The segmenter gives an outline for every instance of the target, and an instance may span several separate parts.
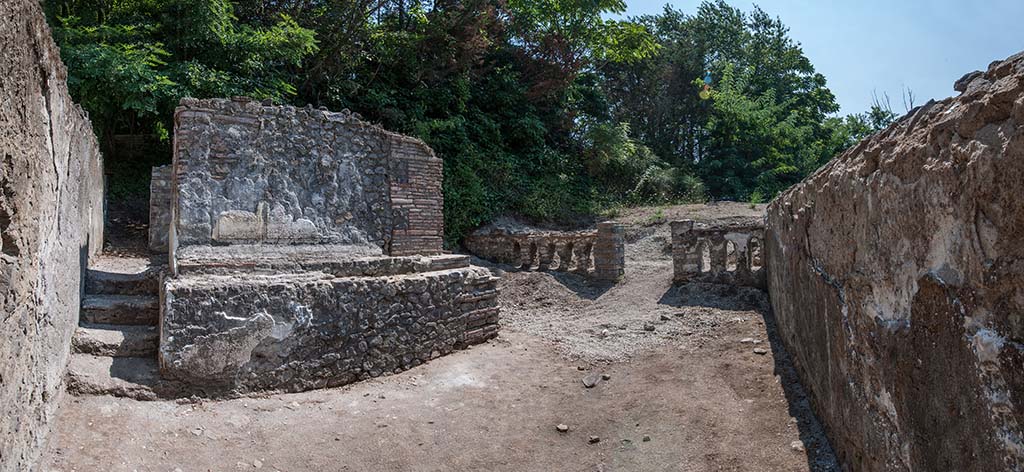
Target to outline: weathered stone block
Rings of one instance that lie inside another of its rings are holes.
[[[832,160],[802,183],[777,197],[768,208],[766,245],[771,299],[780,333],[840,457],[850,470],[1024,470],[1024,235],[1024,53],[959,80],[960,96],[920,106],[896,123]]]
[[[386,257],[327,260],[320,258],[321,266],[300,272],[283,272],[272,264],[251,272],[190,273],[165,281],[160,354],[162,375],[206,388],[219,388],[236,392],[259,390],[297,391],[343,384],[410,368],[430,360],[433,352],[442,354],[490,339],[497,334],[497,281],[488,270],[469,266],[466,256]]]
[[[148,242],[149,249],[154,252],[166,253],[168,249],[168,241],[171,218],[171,211],[172,169],[170,165],[154,167],[151,172]]]

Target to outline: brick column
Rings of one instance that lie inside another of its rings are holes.
[[[625,258],[625,229],[623,225],[610,222],[603,222],[597,224],[598,230],[597,237],[593,247],[594,269],[594,277],[601,280],[617,280],[624,274]]]
[[[692,231],[694,227],[694,220],[684,220],[670,222],[672,237],[672,247],[675,283],[686,283],[692,275],[700,273],[701,257],[700,246]]]

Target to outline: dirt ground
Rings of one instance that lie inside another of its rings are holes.
[[[245,470],[298,471],[431,471],[456,470],[549,471],[788,471],[837,470],[832,451],[808,405],[784,351],[775,337],[766,295],[758,290],[696,285],[672,288],[668,226],[651,215],[672,214],[666,219],[742,216],[764,210],[739,204],[695,208],[643,209],[619,218],[631,224],[628,234],[626,278],[616,285],[594,284],[570,274],[512,271],[509,266],[489,265],[503,275],[502,332],[497,340],[449,355],[407,372],[339,388],[294,394],[204,402],[144,402],[108,397],[65,397],[43,471],[202,471]],[[609,378],[588,389],[581,379],[602,374]]]

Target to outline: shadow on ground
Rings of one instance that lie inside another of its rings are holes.
[[[774,362],[774,373],[781,381],[788,406],[788,413],[796,420],[802,445],[794,445],[804,448],[809,468],[815,471],[840,471],[834,452],[822,426],[814,413],[807,395],[799,379],[791,359],[778,334],[777,327],[766,293],[758,289],[728,285],[694,283],[669,288],[659,300],[659,304],[677,307],[705,307],[733,311],[755,311],[762,316]]]

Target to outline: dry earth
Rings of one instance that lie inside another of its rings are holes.
[[[619,219],[630,224],[626,278],[617,285],[596,285],[568,274],[511,271],[509,266],[492,266],[503,274],[503,331],[498,340],[447,356],[404,373],[336,389],[254,398],[201,402],[141,402],[110,397],[66,397],[43,469],[66,471],[380,470],[385,471],[496,470],[519,471],[775,471],[836,470],[835,460],[774,332],[765,294],[757,290],[706,286],[672,287],[668,226],[652,215],[671,215],[666,219],[728,217],[762,212],[764,208],[733,204],[632,211]],[[584,386],[582,378],[609,376],[590,389]],[[558,432],[558,424],[568,425],[568,432]]]

